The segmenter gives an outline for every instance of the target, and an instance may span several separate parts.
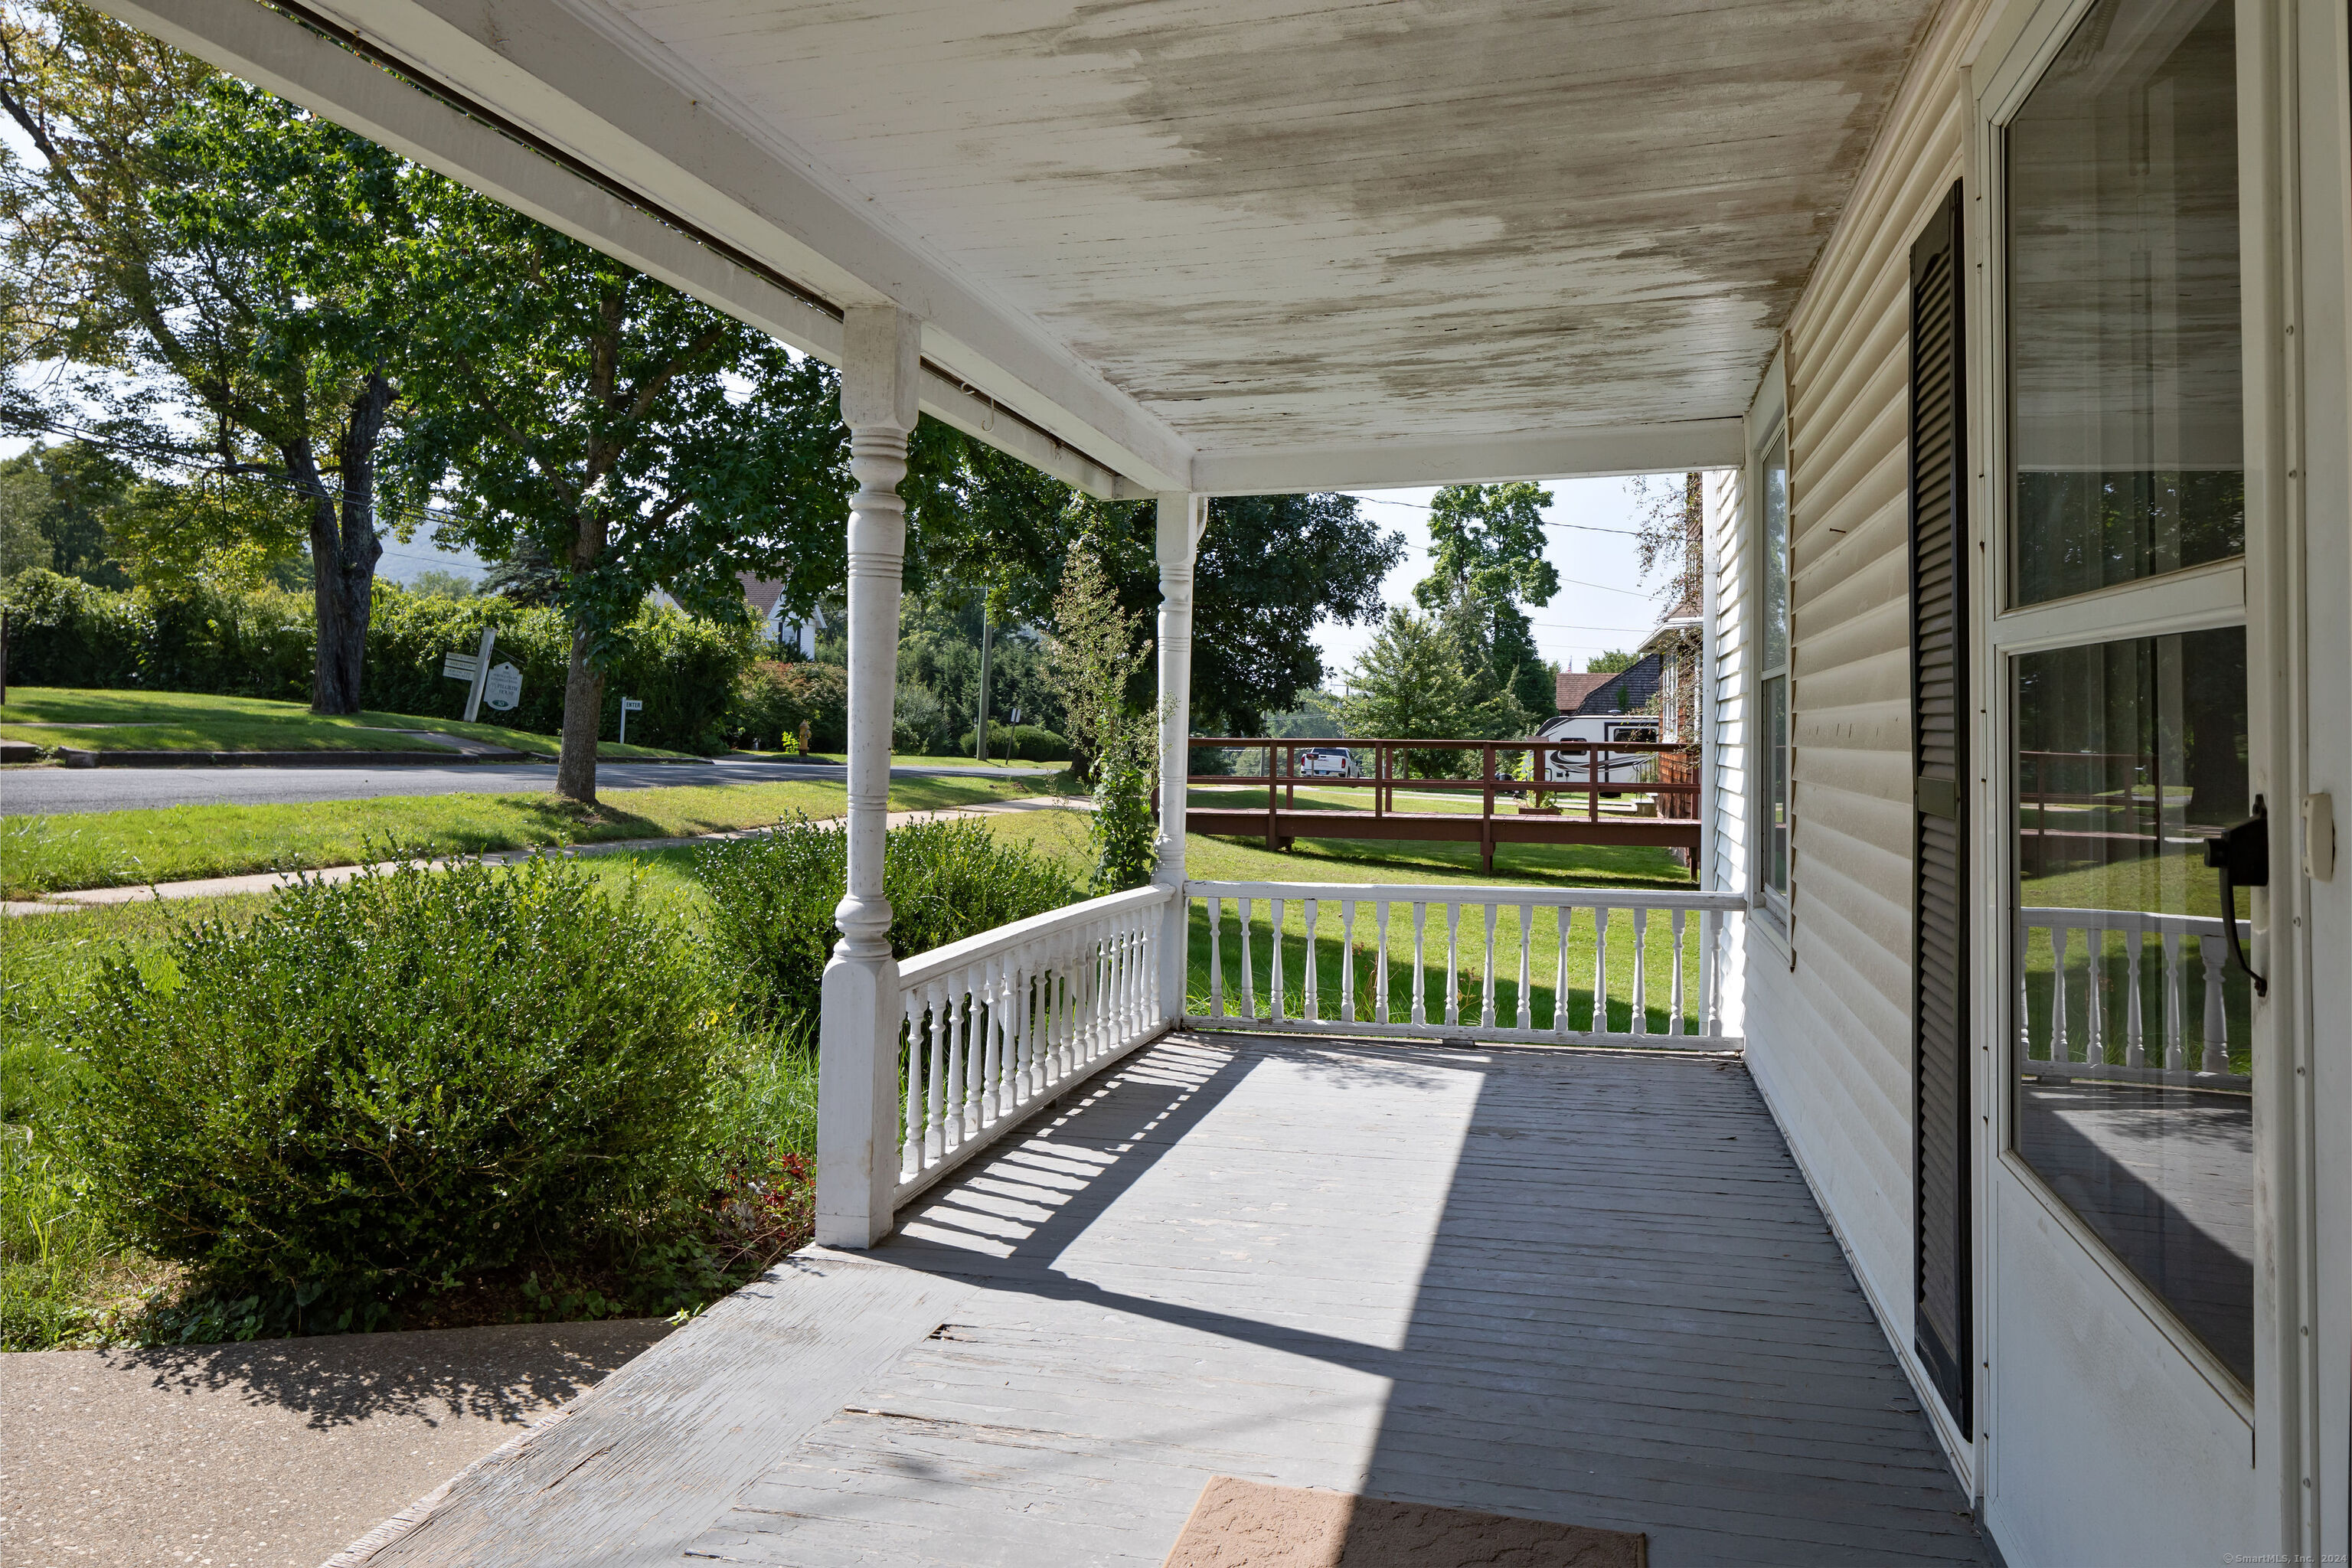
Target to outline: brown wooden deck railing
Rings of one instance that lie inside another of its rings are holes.
[[[1489,869],[1497,842],[1649,844],[1696,850],[1700,789],[1697,748],[1675,743],[1565,740],[1471,741],[1366,738],[1192,737],[1190,748],[1261,753],[1264,771],[1254,773],[1191,773],[1187,784],[1265,791],[1262,807],[1187,806],[1189,831],[1265,836],[1269,847],[1282,847],[1298,837],[1477,841]],[[1310,789],[1371,792],[1370,810],[1299,808],[1296,794],[1302,784]],[[1480,812],[1418,812],[1398,809],[1399,793],[1477,795]],[[1300,770],[1300,752],[1346,751],[1353,763],[1369,757],[1370,768],[1339,775]],[[1434,771],[1431,753],[1470,753],[1475,760],[1475,777]],[[1603,812],[1604,804],[1639,799],[1654,805],[1651,813]],[[1512,813],[1498,812],[1498,803],[1515,795],[1528,798]],[[1562,796],[1573,803],[1568,812],[1547,803]],[[1557,758],[1565,778],[1546,778]],[[1513,777],[1525,759],[1531,779]]]

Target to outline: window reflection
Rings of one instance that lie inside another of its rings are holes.
[[[2009,277],[2014,457],[2012,602],[2033,604],[2242,553],[2244,534],[2234,22],[2231,0],[2102,0],[2079,26],[2007,132]]]
[[[1764,682],[1767,857],[1766,886],[1785,896],[1789,886],[1790,853],[1787,685],[1785,676],[1771,678]]]
[[[1786,434],[1776,436],[1761,461],[1762,645],[1760,664],[1765,748],[1763,762],[1765,840],[1763,877],[1768,900],[1776,910],[1785,901],[1790,883],[1789,690],[1790,603],[1789,562],[1789,496]]]
[[[1780,669],[1787,663],[1789,635],[1789,499],[1785,437],[1776,437],[1762,462],[1761,526],[1764,571],[1763,595],[1763,649],[1760,668],[1767,671]]]
[[[2028,654],[2014,660],[2016,1150],[2103,1240],[2241,1379],[2252,1383],[2252,1254],[2250,986],[2229,963],[2216,875],[2202,864],[2205,842],[2248,814],[2245,631],[2233,627]]]

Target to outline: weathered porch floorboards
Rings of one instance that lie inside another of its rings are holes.
[[[811,1250],[784,1279],[730,1301],[614,1377],[559,1427],[470,1484],[382,1563],[653,1563],[1052,1564],[1159,1563],[1206,1478],[1221,1473],[1650,1532],[1654,1564],[1989,1563],[1964,1500],[1767,1110],[1736,1060],[1522,1047],[1446,1048],[1279,1038],[1173,1036],[922,1201],[891,1242],[861,1260]]]

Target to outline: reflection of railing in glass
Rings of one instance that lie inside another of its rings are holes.
[[[2220,832],[2216,826],[2187,820],[2196,795],[2193,788],[2164,776],[2158,754],[2020,750],[2017,753],[2021,873],[2030,877],[2043,875],[2064,864],[2084,861],[2107,862],[2163,853],[2165,847],[2199,847]]]
[[[2030,907],[2016,910],[2020,1073],[2047,1079],[2096,1079],[2244,1091],[2251,1087],[2248,1075],[2231,1073],[2224,921],[2216,918],[2126,910]],[[2192,982],[2200,1017],[2196,1065],[2189,1065],[2189,1042]],[[2030,961],[2047,953],[2046,986],[2036,999],[2034,980],[2042,976]],[[2083,938],[2079,967],[2073,954],[2076,932]],[[2083,992],[2079,1013],[2073,998],[2078,979]]]

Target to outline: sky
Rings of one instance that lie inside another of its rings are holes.
[[[1633,531],[1636,525],[1632,480],[1612,478],[1546,481],[1554,500],[1545,513],[1549,539],[1547,556],[1563,580],[1560,591],[1548,605],[1528,609],[1539,654],[1566,668],[1581,670],[1594,654],[1634,647],[1654,626],[1664,606],[1640,577]],[[1429,571],[1427,516],[1434,489],[1355,490],[1364,513],[1405,536],[1406,554],[1384,583],[1383,599],[1389,605],[1412,605],[1412,588]],[[1327,618],[1315,632],[1330,686],[1336,690],[1373,638],[1376,624],[1349,625]]]

